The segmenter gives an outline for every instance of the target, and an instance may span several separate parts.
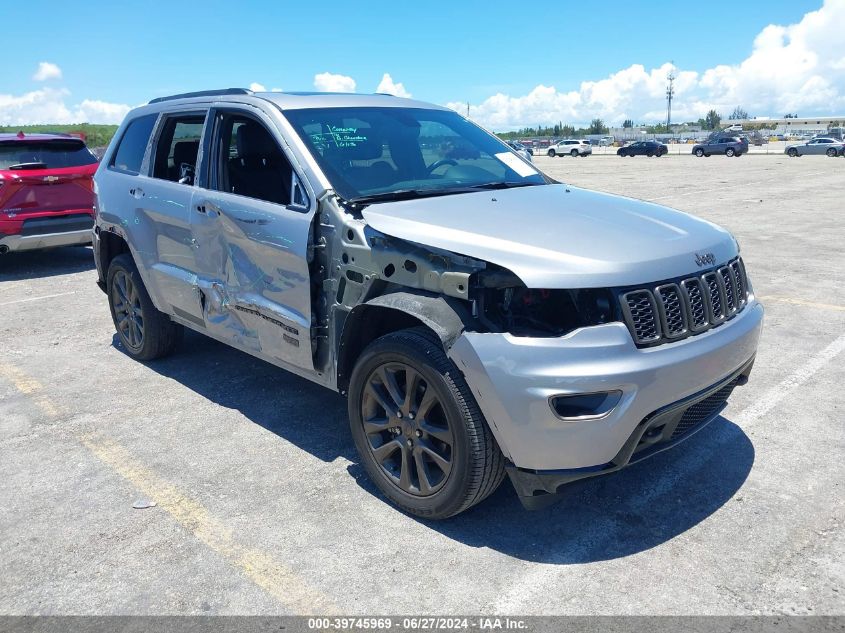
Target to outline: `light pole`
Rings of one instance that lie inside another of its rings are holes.
[[[667,77],[668,81],[668,86],[666,91],[667,101],[667,132],[670,132],[671,118],[671,106],[674,92],[673,84],[675,77],[673,68],[669,73]]]

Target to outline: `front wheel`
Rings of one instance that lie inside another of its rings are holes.
[[[556,153],[554,149],[550,149],[549,151],[548,149],[547,155],[550,157],[555,157]]]
[[[798,156],[798,152],[797,151],[795,148],[790,148],[787,153],[789,157],[796,157]]]
[[[426,328],[415,328],[385,335],[368,346],[357,362],[350,380],[348,407],[351,430],[361,461],[371,479],[391,502],[412,514],[431,519],[443,519],[459,513],[483,500],[497,488],[505,474],[503,456],[461,373],[444,352],[439,340]]]
[[[120,341],[127,354],[134,359],[146,361],[166,356],[173,352],[183,333],[182,326],[172,322],[166,315],[155,308],[145,287],[131,255],[124,253],[114,258],[109,267],[107,277],[107,291],[112,318]]]
[[[703,157],[705,153],[704,153],[703,149],[699,148],[695,150],[695,155],[698,157]]]
[[[573,158],[578,156],[578,150],[573,149],[570,153],[570,154]]]

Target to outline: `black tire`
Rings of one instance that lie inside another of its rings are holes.
[[[556,153],[557,152],[553,149],[549,149],[547,153],[548,156],[551,157],[555,157]]]
[[[166,356],[172,353],[182,338],[183,330],[182,326],[171,321],[167,315],[157,310],[151,300],[131,255],[124,253],[115,257],[110,264],[107,275],[107,293],[112,318],[120,341],[126,353],[136,360],[147,361]]]
[[[702,148],[697,148],[694,152],[697,157],[702,157],[706,154],[705,153]]]
[[[827,156],[830,157],[835,157],[837,156],[837,152],[835,148],[829,148],[826,152]]]
[[[797,157],[798,155],[798,153],[796,149],[794,148],[790,148],[787,152],[788,156],[791,157]]]
[[[578,150],[574,149],[572,150],[571,150],[570,154],[573,158],[578,156]]]
[[[652,157],[654,156],[654,152],[650,150],[646,152],[646,156],[648,157]]]
[[[729,147],[728,147],[725,152],[725,155],[728,157],[733,157],[736,153],[736,152],[733,148]]]
[[[351,431],[362,463],[371,479],[392,503],[409,513],[429,519],[443,519],[455,515],[480,502],[497,489],[505,474],[505,460],[461,373],[444,352],[438,338],[426,328],[414,328],[385,335],[369,345],[357,361],[350,380],[348,409]],[[449,473],[436,464],[441,479],[435,483],[429,477],[429,470],[435,462],[429,456],[436,443],[443,451],[448,447]],[[417,457],[424,463],[423,451],[431,461],[423,467],[425,482],[424,486]],[[414,395],[409,397],[405,386],[414,379]],[[429,390],[436,403],[426,407]],[[385,446],[393,448],[380,452],[380,461],[374,453]],[[389,412],[387,407],[395,407],[399,412]],[[439,442],[442,436],[453,443]],[[365,419],[369,420],[369,429],[365,431]],[[435,430],[436,435],[431,435],[424,429]],[[408,476],[403,475],[407,464]]]

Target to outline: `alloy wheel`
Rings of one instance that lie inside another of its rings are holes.
[[[443,407],[434,389],[416,369],[403,362],[389,362],[376,367],[368,378],[361,402],[361,416],[368,447],[377,465],[390,482],[404,492],[416,496],[425,497],[435,494],[446,482],[452,469],[455,443],[455,437]]]
[[[134,350],[138,350],[143,346],[144,338],[144,320],[140,297],[138,290],[130,275],[120,269],[114,276],[112,284],[112,293],[111,300],[114,311],[117,328],[121,335],[123,342]]]

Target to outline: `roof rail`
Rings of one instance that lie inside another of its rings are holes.
[[[153,104],[172,100],[196,97],[234,95],[252,95],[253,91],[242,88],[225,88],[227,89],[209,90],[184,93],[163,97],[155,98],[149,101],[149,104]]]

